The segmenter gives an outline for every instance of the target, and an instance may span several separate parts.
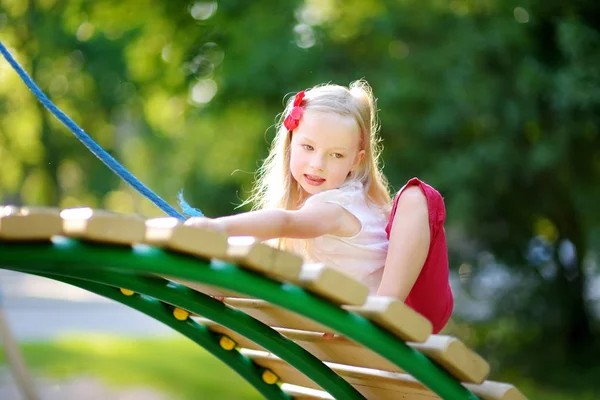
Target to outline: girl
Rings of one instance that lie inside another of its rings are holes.
[[[318,86],[298,93],[286,106],[268,157],[259,171],[257,183],[252,195],[247,201],[254,205],[255,211],[214,219],[192,217],[186,221],[187,225],[211,227],[232,236],[253,236],[263,240],[275,240],[280,248],[300,253],[308,262],[324,263],[346,273],[367,285],[372,295],[396,297],[431,320],[436,333],[445,325],[452,309],[452,295],[449,288],[447,255],[443,230],[444,214],[442,198],[434,189],[413,178],[397,195],[392,206],[386,180],[378,164],[380,151],[375,103],[370,86],[362,80],[351,84],[348,88],[331,84]],[[395,215],[401,216],[392,224]]]

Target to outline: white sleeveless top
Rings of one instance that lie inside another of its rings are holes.
[[[339,188],[318,193],[308,198],[305,203],[325,202],[339,204],[356,217],[361,222],[361,229],[357,234],[351,237],[344,237],[328,234],[312,239],[295,239],[289,241],[292,251],[301,255],[308,263],[324,263],[345,273],[368,286],[371,295],[375,294],[380,284],[388,248],[388,241],[385,229],[388,221],[386,213],[382,210],[367,204],[362,183],[355,181],[349,181]]]

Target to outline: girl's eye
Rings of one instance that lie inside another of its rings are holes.
[[[339,159],[343,158],[343,155],[339,153],[333,153],[333,157]]]
[[[312,151],[314,148],[312,146],[308,145],[303,145],[303,147],[305,150]]]

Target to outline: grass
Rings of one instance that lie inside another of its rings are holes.
[[[192,399],[205,398],[257,400],[262,398],[257,391],[223,363],[187,339],[178,338],[168,339],[143,339],[108,336],[88,336],[77,338],[66,338],[46,343],[31,343],[22,345],[22,351],[29,367],[35,375],[62,380],[84,375],[93,376],[111,387],[146,387],[162,393],[173,399]],[[0,365],[6,364],[5,355],[0,346]]]
[[[58,380],[66,380],[81,376],[93,376],[112,388],[146,387],[162,393],[171,399],[182,400],[203,398],[214,399],[258,400],[263,398],[252,387],[220,361],[187,339],[179,338],[143,339],[109,336],[86,336],[76,338],[68,337],[45,343],[32,343],[21,345],[28,367],[37,375]],[[494,378],[513,383],[531,400],[592,400],[597,398],[597,393],[590,388],[582,387],[575,392],[557,388],[541,387],[527,377],[505,371],[503,376]],[[6,363],[4,352],[0,346],[0,366]]]

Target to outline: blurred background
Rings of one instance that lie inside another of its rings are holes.
[[[188,201],[211,216],[235,213],[251,187],[255,169],[266,155],[284,99],[298,91],[326,81],[346,85],[360,77],[370,81],[379,103],[385,170],[394,191],[415,175],[437,188],[445,198],[448,216],[446,224],[456,305],[453,317],[445,332],[458,336],[492,363],[492,379],[512,381],[531,399],[600,399],[598,354],[600,350],[600,68],[600,4],[595,0],[448,0],[274,0],[197,2],[156,0],[0,0],[0,39],[51,99],[123,165],[173,206],[182,188]],[[3,272],[0,281],[9,318],[30,367],[53,391],[85,379],[83,386],[106,385],[116,391],[140,385],[153,392],[136,392],[139,398],[197,398],[200,392],[211,398],[259,398],[243,382],[206,354],[153,321],[100,298],[49,281]],[[152,217],[164,214],[113,174],[41,106],[4,59],[0,64],[0,204],[64,207],[87,206]],[[0,386],[10,392],[10,374],[0,365]],[[239,384],[240,392],[232,392],[230,380]]]

